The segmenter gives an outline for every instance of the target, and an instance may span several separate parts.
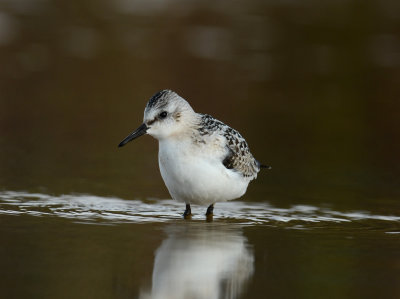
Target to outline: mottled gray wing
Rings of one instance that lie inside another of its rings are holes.
[[[206,114],[202,116],[202,122],[199,128],[199,131],[201,135],[211,134],[217,131],[226,138],[227,143],[226,145],[228,153],[224,158],[222,162],[225,167],[241,173],[245,177],[252,179],[256,178],[257,174],[260,169],[260,164],[253,156],[250,151],[247,143],[240,133],[220,121],[217,120],[211,116]]]

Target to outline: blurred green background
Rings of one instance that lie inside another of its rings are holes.
[[[157,169],[157,142],[147,135],[121,149],[117,149],[117,143],[141,123],[145,104],[152,94],[166,88],[174,90],[189,101],[196,111],[210,114],[239,130],[247,140],[256,158],[274,169],[260,173],[258,180],[252,183],[246,196],[249,201],[268,201],[276,205],[307,204],[327,204],[339,209],[364,209],[390,213],[399,211],[400,179],[400,2],[396,0],[344,1],[203,1],[85,0],[81,1],[49,0],[0,0],[0,187],[4,190],[23,190],[53,194],[80,193],[117,196],[126,199],[155,197],[170,198]]]

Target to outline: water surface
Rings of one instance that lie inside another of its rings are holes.
[[[332,298],[349,297],[374,297],[378,295],[394,299],[398,294],[400,216],[375,214],[368,211],[337,211],[324,207],[298,205],[287,208],[278,208],[266,203],[236,201],[217,204],[213,221],[207,221],[202,207],[193,206],[193,219],[187,221],[181,217],[183,205],[168,199],[133,200],[87,195],[66,195],[54,196],[46,194],[10,191],[0,192],[1,237],[7,241],[2,244],[1,274],[4,294],[8,297],[37,297],[44,298],[65,297],[88,298],[265,298],[265,291],[270,297],[293,296],[305,298],[323,296],[329,287]]]

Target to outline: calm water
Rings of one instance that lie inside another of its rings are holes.
[[[394,298],[400,298],[400,27],[399,1],[259,1],[132,1],[0,0],[0,297],[9,298]],[[147,135],[118,150],[117,143],[142,122],[144,104],[152,94],[163,88],[173,89],[189,100],[196,111],[212,114],[240,131],[258,160],[273,167],[271,171],[262,172],[241,200],[216,205],[214,221],[208,223],[203,215],[206,207],[194,206],[192,220],[182,220],[183,206],[171,200],[160,176],[157,164],[157,143]]]
[[[299,205],[288,208],[278,208],[265,203],[251,203],[235,202],[218,204],[214,222],[206,222],[203,209],[195,206],[193,220],[183,220],[180,216],[182,206],[171,200],[124,200],[117,198],[82,195],[68,195],[54,196],[21,192],[1,192],[0,197],[1,234],[3,242],[1,249],[1,284],[4,297],[73,298],[210,298],[323,297],[339,298],[348,297],[380,297],[395,298],[399,293],[399,258],[400,216],[377,215],[366,211],[337,211],[324,207]]]

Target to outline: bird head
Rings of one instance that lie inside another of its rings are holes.
[[[146,106],[144,113],[143,124],[124,139],[119,145],[120,147],[140,136],[148,134],[159,140],[170,137],[174,135],[177,135],[183,131],[188,127],[188,125],[196,119],[196,114],[191,107],[188,102],[181,97],[176,93],[170,90],[162,90],[151,97]]]

